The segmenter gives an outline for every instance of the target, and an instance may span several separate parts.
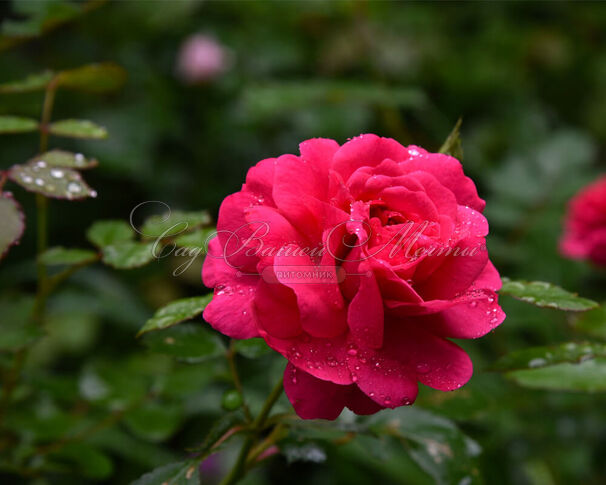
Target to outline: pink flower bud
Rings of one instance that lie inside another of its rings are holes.
[[[177,71],[180,78],[185,82],[189,84],[194,84],[212,80],[220,75],[228,68],[229,62],[229,52],[213,38],[202,34],[197,34],[189,37],[182,45],[178,56]]]

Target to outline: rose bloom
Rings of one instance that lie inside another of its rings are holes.
[[[489,228],[482,213],[485,203],[455,157],[430,153],[416,146],[405,147],[393,140],[366,133],[340,146],[331,139],[311,139],[300,144],[300,156],[288,155],[263,160],[250,169],[241,191],[227,197],[220,206],[216,237],[211,240],[202,273],[204,285],[214,288],[214,298],[204,311],[204,319],[222,334],[239,339],[262,337],[270,347],[288,359],[284,379],[285,391],[299,417],[335,419],[345,406],[358,414],[371,414],[383,409],[413,404],[418,392],[418,382],[442,391],[453,391],[466,383],[472,375],[472,360],[451,338],[465,339],[481,337],[505,320],[495,292],[501,287],[500,276],[489,260],[484,243]]]
[[[208,81],[215,78],[226,70],[228,66],[228,53],[224,47],[211,37],[206,36],[201,33],[188,37],[181,47],[178,56],[177,67],[177,71],[180,77],[187,83],[193,84]]]
[[[560,249],[564,255],[574,259],[588,259],[597,265],[606,265],[606,175],[586,187],[570,200],[565,221],[564,234],[560,242]]]

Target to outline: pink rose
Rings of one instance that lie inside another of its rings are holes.
[[[416,146],[405,147],[393,140],[366,133],[340,146],[330,139],[311,139],[300,144],[301,156],[289,155],[263,160],[249,170],[242,190],[224,199],[218,216],[218,236],[211,240],[203,271],[203,283],[216,291],[203,316],[217,330],[233,338],[262,337],[269,346],[287,358],[284,388],[299,417],[335,419],[345,406],[358,414],[371,414],[380,410],[414,403],[420,383],[446,392],[463,386],[473,374],[470,357],[448,338],[477,338],[491,331],[505,319],[495,293],[501,286],[499,274],[489,260],[484,244],[488,226],[482,213],[485,203],[455,157],[429,153]]]
[[[564,255],[574,259],[588,259],[597,265],[606,265],[606,175],[584,188],[569,201],[565,223],[564,234],[560,242],[561,251]]]
[[[201,34],[197,34],[188,38],[182,45],[178,56],[177,69],[179,76],[187,83],[197,83],[212,80],[222,73],[227,69],[229,62],[229,55],[225,48],[212,38]]]

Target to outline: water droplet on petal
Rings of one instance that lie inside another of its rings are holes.
[[[44,180],[40,178],[36,178],[35,180],[35,184],[39,186],[43,186],[44,184]]]
[[[62,170],[58,169],[51,169],[50,173],[53,178],[57,178],[58,179],[63,177],[64,173]]]

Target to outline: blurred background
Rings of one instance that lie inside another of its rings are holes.
[[[414,3],[359,1],[186,1],[72,2],[51,0],[0,2],[0,82],[16,80],[49,69],[65,69],[107,60],[125,67],[129,78],[121,91],[105,96],[59,91],[53,118],[89,118],[108,128],[107,141],[75,141],[52,138],[49,144],[99,158],[100,166],[85,176],[100,196],[81,202],[52,201],[50,205],[50,245],[86,247],[85,230],[97,219],[127,219],[134,206],[146,200],[161,200],[174,209],[216,211],[224,197],[240,188],[248,168],[263,158],[298,151],[298,143],[310,137],[329,137],[341,142],[366,131],[436,151],[461,116],[464,167],[487,202],[486,215],[490,223],[489,252],[501,275],[550,281],[599,301],[604,299],[605,274],[586,264],[563,259],[556,250],[567,199],[606,168],[606,8],[603,3],[533,2]],[[22,404],[5,420],[14,436],[0,448],[22,472],[2,466],[0,482],[10,484],[128,483],[150,469],[184,456],[184,449],[199,443],[220,411],[223,392],[230,387],[224,362],[183,363],[147,349],[134,335],[155,309],[176,298],[207,293],[200,280],[201,259],[179,278],[171,273],[182,261],[171,256],[134,271],[114,271],[97,265],[79,272],[49,301],[48,337],[39,341],[30,352],[16,397]],[[507,351],[582,338],[563,313],[536,308],[502,297],[508,320],[482,341],[462,343],[474,358],[476,373],[466,388],[451,394],[423,389],[417,405],[456,421],[460,428],[482,447],[478,468],[487,484],[602,484],[606,479],[606,402],[604,395],[527,389],[484,369]],[[248,476],[245,484],[364,484],[376,479],[386,484],[429,484],[435,481],[394,444],[371,445],[356,441],[323,448],[324,458],[293,462],[281,456]],[[23,242],[0,264],[0,298],[7,305],[35,287],[34,197],[12,184],[11,189],[25,208],[29,224]],[[253,408],[263,399],[285,362],[266,353],[241,365],[245,389]],[[25,161],[37,153],[37,136],[25,134],[0,137],[0,169]],[[0,95],[0,113],[40,117],[42,93]],[[234,458],[230,448],[206,463],[205,483],[215,483]],[[76,446],[43,449],[89,423],[105,423]]]

